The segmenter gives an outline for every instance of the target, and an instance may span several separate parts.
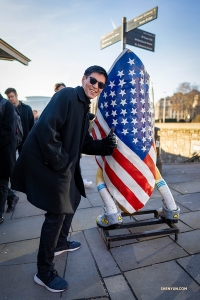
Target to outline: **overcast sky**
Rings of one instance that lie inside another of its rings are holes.
[[[126,17],[128,21],[158,5],[158,18],[140,27],[142,29],[156,35],[155,52],[148,51],[131,46],[127,46],[141,59],[151,77],[155,93],[155,102],[166,95],[171,96],[175,91],[179,84],[183,82],[200,85],[200,40],[199,36],[200,24],[200,0],[194,0],[117,0],[62,0],[58,1],[52,0],[0,0],[0,38],[32,60],[27,67],[18,62],[0,61],[0,91],[4,97],[5,88],[13,87],[17,90],[19,98],[23,100],[27,96],[53,96],[53,87],[56,82],[62,81],[68,86],[76,86],[81,84],[81,79],[84,71],[88,66],[96,64],[102,66],[108,71],[114,61],[121,52],[121,46],[119,42],[100,51],[100,37],[111,31],[115,27],[121,26],[122,17]]]

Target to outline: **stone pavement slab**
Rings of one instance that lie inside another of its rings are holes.
[[[89,179],[88,177],[88,181],[89,180],[93,181],[93,184],[90,186],[85,188],[86,195],[88,198],[88,194],[95,193],[97,192],[96,184],[94,182],[96,181],[95,178],[91,178]]]
[[[103,202],[99,193],[97,192],[95,193],[89,193],[88,192],[87,197],[93,207],[104,206],[104,202]]]
[[[81,209],[77,210],[76,214],[74,216],[72,223],[72,229],[73,231],[77,231],[92,228],[97,227],[96,222],[96,217],[101,214],[103,213],[103,208],[99,207],[93,207],[91,208]]]
[[[200,254],[195,254],[197,255],[192,255],[188,257],[178,259],[177,261],[178,263],[194,280],[200,284]]]
[[[1,252],[4,248],[6,244],[0,244],[0,254]]]
[[[0,239],[1,243],[6,243],[36,238],[40,237],[41,229],[42,225],[44,221],[44,216],[42,215],[40,216],[27,217],[23,218],[15,219],[4,221],[4,222],[0,227]]]
[[[137,268],[174,259],[182,257],[189,255],[172,240],[168,237],[163,237],[138,243],[115,248],[111,248],[111,253],[122,271],[126,271]]]
[[[180,220],[184,222],[186,224],[194,229],[199,229],[200,227],[200,211],[194,211],[196,212],[191,212],[180,215]]]
[[[177,191],[182,194],[195,193],[196,193],[200,192],[200,180],[197,180],[188,182],[173,184],[169,183],[169,188],[172,189],[176,190]]]
[[[104,241],[103,240],[97,228],[91,228],[93,229],[85,230],[84,232],[85,236],[93,255],[98,267],[102,277],[110,276],[115,275],[121,273],[121,272],[118,267],[110,252],[108,251]]]
[[[200,193],[195,193],[193,194],[187,194],[175,197],[175,201],[178,203],[179,203],[190,210],[191,211],[193,211],[200,210]]]
[[[96,268],[95,263],[84,236],[82,232],[79,232],[72,235],[71,239],[76,240],[81,242],[81,248],[76,251],[68,253],[67,260],[67,264],[66,268],[65,277],[69,284],[69,288],[62,296],[62,300],[84,299],[94,297],[102,297],[107,295],[103,286],[102,281]]]
[[[0,250],[0,265],[6,265],[19,264],[37,262],[37,256],[39,245],[39,238],[37,239],[28,240],[22,241],[5,244],[1,252]],[[61,255],[54,257],[54,261],[58,260],[62,260],[66,259],[66,253],[62,253]],[[0,248],[1,250],[1,246],[0,244]]]
[[[9,213],[6,213],[6,211],[3,215],[4,221],[10,220],[12,218],[13,212]],[[5,208],[5,212],[7,208],[7,207],[6,205]],[[3,223],[2,222],[2,224],[3,224]],[[1,226],[2,226],[2,225],[1,224]]]
[[[179,183],[188,182],[199,179],[200,178],[200,174],[196,173],[198,174],[191,173],[193,174],[180,173],[182,174],[170,175],[171,174],[165,175],[164,180],[168,183]]]
[[[198,163],[184,163],[180,164],[173,163],[169,164],[164,164],[163,167],[163,178],[165,175],[172,174],[185,174],[183,173],[192,174],[196,174],[196,173],[200,175],[200,164]]]
[[[130,289],[126,281],[122,275],[118,275],[113,277],[105,278],[104,280],[110,296],[112,300],[120,300],[124,299],[128,300],[132,300],[136,299]]]
[[[25,202],[23,201],[28,201],[27,198],[26,194],[25,194],[21,192],[16,191],[15,193],[19,198],[18,203]]]
[[[0,266],[0,291],[1,299],[18,300],[60,300],[60,293],[54,293],[50,292],[45,288],[35,283],[33,279],[34,276],[37,271],[37,267],[36,263],[32,263],[28,264],[13,265],[5,266]],[[64,261],[57,261],[55,266],[60,276],[62,276],[64,271],[65,263]]]
[[[178,244],[186,251],[190,254],[199,253],[200,251],[200,230],[194,230],[192,231],[179,234],[178,240],[177,243]]]
[[[36,215],[44,215],[45,213],[46,212],[34,206],[29,202],[28,201],[24,201],[16,204],[15,210],[12,216],[12,218],[21,218]]]
[[[200,287],[174,260],[169,262],[161,263],[146,267],[127,272],[124,273],[124,274],[132,288],[138,299],[147,300],[167,300],[171,299],[182,300],[195,300],[200,299]],[[187,290],[165,290],[162,288],[187,288]]]
[[[87,198],[81,197],[81,200],[79,205],[77,209],[87,208],[92,207],[92,206]]]

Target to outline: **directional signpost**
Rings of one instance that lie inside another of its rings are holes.
[[[110,32],[102,37],[101,36],[100,45],[100,49],[106,48],[107,47],[121,40],[121,26],[119,26],[119,27]]]
[[[155,34],[150,33],[136,28],[136,29],[130,31],[125,34],[126,40],[126,44],[128,44],[137,47],[142,48],[146,50],[153,51],[154,53],[155,45]]]
[[[152,9],[131,20],[127,22],[126,21],[126,17],[122,18],[122,25],[105,35],[101,37],[100,42],[100,48],[101,50],[121,40],[122,42],[122,50],[124,50],[126,44],[145,49],[145,50],[154,51],[155,49],[155,34],[150,33],[139,29],[137,28],[157,18],[158,12],[158,7],[156,7]]]

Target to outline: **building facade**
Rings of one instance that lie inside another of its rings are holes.
[[[25,101],[23,102],[28,105],[33,109],[31,110],[37,110],[39,114],[40,115],[46,106],[49,102],[51,98],[52,97],[42,96],[27,96]]]

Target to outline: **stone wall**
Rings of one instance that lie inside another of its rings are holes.
[[[190,158],[196,153],[200,153],[200,123],[156,123],[155,126],[159,128],[158,135],[160,136],[161,158],[164,163],[183,162]]]

